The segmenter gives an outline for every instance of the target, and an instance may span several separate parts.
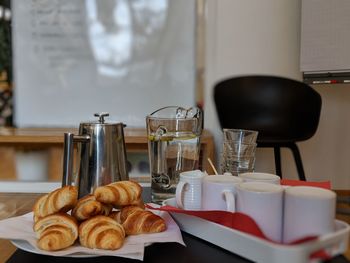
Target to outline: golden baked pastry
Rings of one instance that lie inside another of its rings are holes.
[[[117,222],[121,223],[127,235],[133,235],[151,233],[155,233],[162,232],[166,230],[166,224],[163,218],[149,211],[136,206],[128,206],[123,208],[118,212],[112,212],[109,216]]]
[[[125,233],[124,229],[121,224],[118,223],[110,217],[101,215],[90,218],[79,225],[79,239],[81,245],[90,248],[94,248],[111,250],[115,250],[119,248],[123,245],[125,238]]]
[[[101,186],[95,189],[94,193],[96,200],[106,204],[110,204],[116,207],[131,205],[136,205],[140,204],[141,197],[142,191],[142,187],[138,183],[131,181],[121,181],[113,183],[103,186]]]
[[[77,200],[78,192],[74,186],[67,186],[57,189],[52,192],[41,197],[37,200],[33,207],[34,217],[34,223],[33,228],[38,239],[37,244],[40,249],[51,251],[63,249],[69,247],[78,239],[81,245],[90,248],[114,250],[119,248],[123,245],[126,234],[133,235],[144,233],[154,233],[164,231],[166,228],[165,220],[149,211],[144,210],[144,204],[141,196],[142,192],[142,188],[138,183],[131,181],[121,181],[96,188],[94,193]],[[113,206],[122,209],[117,212],[112,212]],[[71,216],[66,213],[72,209]],[[77,221],[81,222],[79,227]]]
[[[73,208],[77,202],[78,192],[75,186],[66,186],[57,189],[41,197],[37,200],[33,207],[34,218],[34,222],[41,218],[46,216],[52,214],[59,212],[66,212]]]
[[[103,215],[108,216],[113,209],[113,206],[109,204],[101,203],[102,205],[102,209],[100,215]]]
[[[68,247],[72,245],[78,237],[78,225],[75,219],[71,216],[67,214],[63,213],[55,213],[39,219],[34,225],[33,229],[38,239],[37,242],[38,247],[43,250],[52,251],[63,249]]]
[[[114,211],[109,214],[109,217],[113,218],[116,221],[121,224],[126,220],[127,216],[129,216],[131,213],[136,211],[137,210],[144,211],[144,209],[140,207],[136,206],[126,206],[121,209],[122,210],[116,211]]]
[[[79,199],[76,205],[73,209],[72,212],[72,216],[74,216],[78,221],[82,221],[92,217],[96,215],[108,215],[111,210],[112,210],[112,206],[107,204],[104,204],[96,200],[95,196],[91,194],[83,197]]]
[[[145,205],[141,197],[140,199],[134,202],[135,203],[131,205],[136,206],[137,206],[143,209],[145,209]]]
[[[116,221],[117,222],[121,224],[120,213],[120,211],[113,211],[107,216],[109,217]]]

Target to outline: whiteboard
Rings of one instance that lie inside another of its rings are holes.
[[[93,114],[102,111],[110,113],[110,120],[124,122],[127,126],[138,127],[145,126],[145,116],[159,108],[170,105],[189,107],[195,105],[195,76],[196,72],[195,57],[195,0],[139,0],[133,1],[121,0],[12,0],[13,16],[13,42],[14,64],[14,124],[18,127],[76,127],[80,122],[94,119]]]
[[[302,0],[301,38],[300,65],[302,71],[307,73],[320,72],[350,72],[350,54],[349,50],[350,42],[350,0],[339,0],[335,1],[327,0]]]

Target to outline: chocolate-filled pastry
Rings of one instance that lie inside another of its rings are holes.
[[[118,207],[130,205],[136,205],[140,204],[142,188],[138,183],[131,181],[121,181],[113,183],[103,186],[101,186],[95,189],[94,194],[97,201],[104,203],[113,205],[114,207]]]
[[[48,251],[54,251],[66,248],[72,245],[78,237],[78,225],[76,220],[71,216],[67,214],[63,213],[55,213],[39,219],[34,225],[33,229],[38,239],[37,244],[40,249]]]
[[[112,212],[109,216],[116,221],[121,223],[124,228],[127,235],[133,235],[151,233],[155,233],[162,232],[166,230],[166,224],[163,218],[147,210],[143,210],[142,208],[135,206],[128,206],[123,208],[118,212]]]
[[[41,218],[46,216],[52,214],[59,212],[66,212],[70,210],[74,207],[77,202],[78,194],[76,187],[72,186],[66,186],[57,189],[41,197],[37,200],[33,207],[34,218],[34,222]]]
[[[125,232],[121,224],[118,223],[110,217],[100,215],[91,218],[81,223],[79,227],[79,235],[80,245],[90,248],[104,249],[111,250],[115,250],[119,248],[123,245],[125,238]]]
[[[83,197],[79,199],[76,205],[73,209],[72,212],[72,216],[74,216],[78,221],[82,221],[92,217],[96,215],[108,215],[111,210],[112,210],[112,206],[107,204],[104,204],[96,200],[95,196],[91,194]]]

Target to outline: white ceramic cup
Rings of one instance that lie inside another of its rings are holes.
[[[276,184],[280,184],[280,177],[274,174],[267,173],[251,172],[247,172],[249,173],[244,173],[237,175],[241,178],[246,182],[250,182],[253,181],[258,182],[262,182]]]
[[[320,235],[332,232],[335,228],[336,195],[333,191],[317,187],[303,186],[296,186],[285,189],[283,234],[283,243],[289,243],[310,236]]]
[[[228,175],[212,175],[210,176],[206,176],[203,180],[202,206],[202,210],[219,210],[230,211],[235,212],[235,206],[236,202],[235,201],[236,185],[244,181],[236,176]]]
[[[199,170],[192,171],[188,171],[180,173],[180,177],[179,182],[176,189],[176,202],[178,207],[187,210],[201,210],[202,196],[202,182],[205,174]]]
[[[237,207],[236,211],[248,215],[253,218],[267,238],[268,238],[276,242],[281,242],[282,238],[283,205],[283,190],[282,186],[274,184],[261,182],[245,182],[237,185]]]

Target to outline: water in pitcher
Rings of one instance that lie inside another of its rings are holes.
[[[200,136],[189,132],[177,132],[175,133],[168,133],[164,136],[159,137],[154,134],[149,134],[149,147],[151,170],[151,175],[152,201],[156,203],[161,203],[163,200],[174,197],[177,184],[179,180],[179,174],[182,172],[197,169],[198,165],[199,149],[198,145],[199,145]]]

